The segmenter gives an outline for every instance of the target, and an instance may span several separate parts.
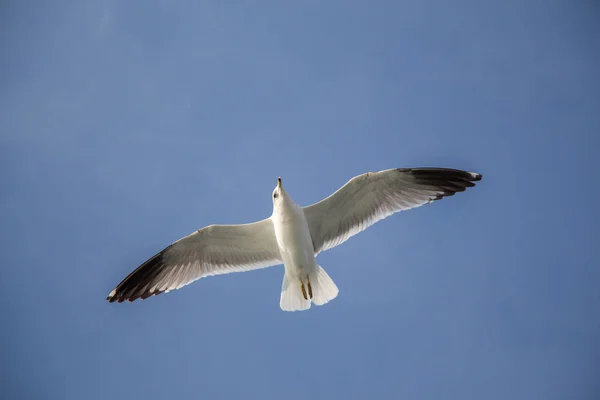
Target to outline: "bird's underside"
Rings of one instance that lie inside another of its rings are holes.
[[[306,227],[313,259],[319,253],[339,245],[376,222],[397,212],[415,208],[465,190],[483,178],[480,174],[453,169],[437,168],[400,168],[368,173],[354,177],[332,195],[312,205],[303,208],[296,205],[279,182],[273,193],[273,216],[254,223],[238,225],[209,225],[173,243],[131,272],[106,298],[110,302],[134,301],[178,289],[203,277],[259,269],[284,263],[288,272],[290,245],[283,242],[282,233],[286,228],[281,226],[287,218],[280,217],[293,212],[295,206],[301,216],[298,221]],[[324,304],[337,296],[337,288],[325,271],[315,263],[315,269],[304,283],[301,278],[295,283],[287,280],[296,278],[285,274],[280,305],[283,310],[300,310],[309,308],[311,303]]]

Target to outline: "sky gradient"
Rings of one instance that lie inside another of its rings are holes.
[[[594,1],[491,1],[285,2],[61,0],[50,2],[7,1],[0,4],[0,226],[1,240],[0,310],[2,314],[0,384],[5,399],[207,398],[316,399],[597,399],[600,394],[600,272],[597,253],[600,231],[597,151],[600,147],[600,7]],[[271,193],[280,175],[293,200],[305,206],[327,196],[355,175],[393,167],[446,166],[484,174],[478,187],[421,208],[394,215],[317,259],[341,290],[336,300],[307,312],[285,313],[279,307],[283,267],[202,279],[183,289],[141,302],[110,305],[104,297],[135,267],[175,240],[209,224],[251,222],[271,215]]]

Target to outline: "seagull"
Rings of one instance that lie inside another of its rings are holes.
[[[398,168],[366,173],[353,178],[330,196],[310,206],[302,207],[296,204],[284,188],[280,176],[272,194],[273,212],[270,217],[257,222],[237,225],[209,225],[176,241],[146,261],[127,276],[106,298],[110,302],[134,301],[178,289],[204,277],[253,270],[283,264],[285,269],[280,298],[280,308],[285,311],[309,310],[312,303],[319,306],[327,303],[337,297],[339,289],[315,258],[318,254],[341,244],[353,236],[392,214],[421,206],[465,190],[483,178],[481,174],[453,169],[428,167],[424,168]]]

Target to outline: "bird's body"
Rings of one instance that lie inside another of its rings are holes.
[[[482,179],[480,174],[458,170],[438,168],[404,168],[386,170],[357,176],[329,197],[308,207],[299,207],[284,189],[279,178],[273,194],[273,213],[271,217],[254,223],[239,225],[210,225],[175,242],[151,258],[126,277],[107,297],[110,302],[132,301],[180,288],[202,277],[250,270],[283,264],[285,270],[280,299],[280,307],[286,311],[306,310],[313,304],[320,305],[327,303],[338,295],[338,288],[325,271],[316,261],[317,254],[338,245],[380,220],[397,212],[420,206],[474,186],[474,182]]]
[[[337,296],[338,290],[326,273],[316,262],[313,242],[303,208],[297,205],[283,188],[278,179],[278,186],[274,192],[274,209],[271,219],[274,227],[275,235],[280,254],[285,270],[280,306],[284,310],[290,311],[308,309],[312,300],[317,304],[323,304]],[[317,296],[313,298],[313,289]]]
[[[281,205],[275,208],[271,219],[273,224],[276,238],[280,253],[286,272],[292,276],[300,277],[304,275],[314,268],[316,264],[313,245],[306,219],[302,208],[295,204],[288,195],[281,203]]]

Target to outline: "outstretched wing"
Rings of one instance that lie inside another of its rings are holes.
[[[480,174],[458,170],[438,168],[403,168],[363,174],[353,178],[337,191],[322,201],[303,208],[314,245],[315,254],[334,247],[379,221],[397,212],[414,208],[462,191],[469,187],[475,186],[474,182],[483,178]]]
[[[133,301],[139,298],[145,298],[182,287],[194,281],[207,276],[246,271],[276,265],[282,263],[271,219],[268,218],[258,222],[240,225],[211,225],[197,231],[175,242],[145,262],[125,278],[106,298],[111,302]]]

